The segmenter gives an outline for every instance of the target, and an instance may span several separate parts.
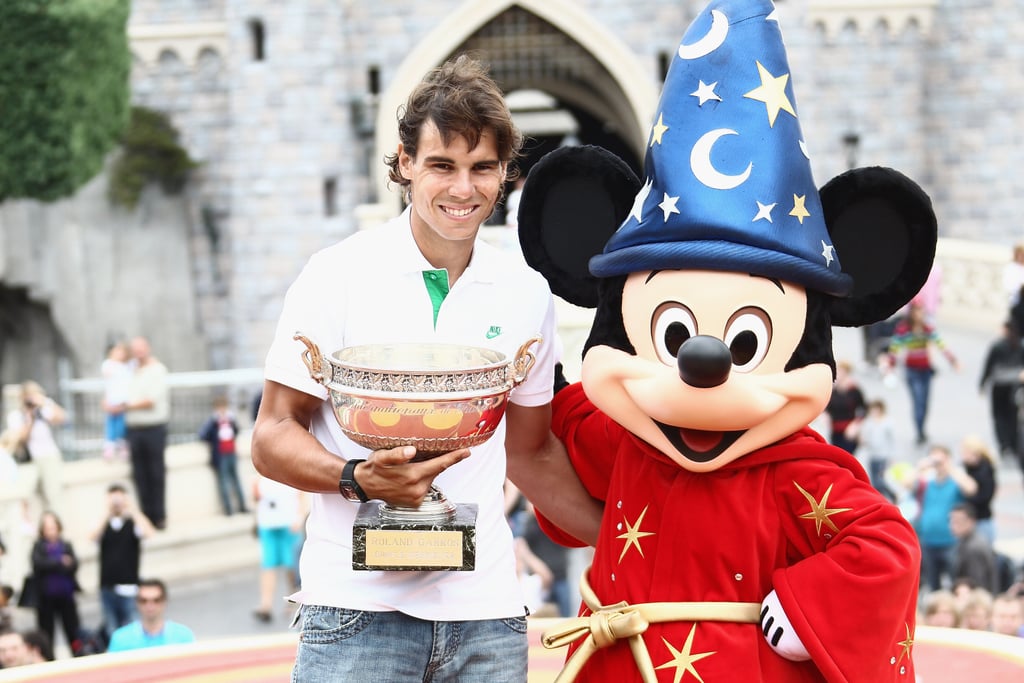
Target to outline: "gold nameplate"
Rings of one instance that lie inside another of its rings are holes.
[[[439,568],[444,567],[456,568],[463,565],[463,531],[366,529],[365,536],[365,564],[374,567],[404,567],[408,568],[423,567]]]

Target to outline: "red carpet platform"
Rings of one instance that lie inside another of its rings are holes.
[[[100,655],[0,671],[0,681],[43,681],[53,683],[278,683],[288,680],[297,637],[293,632],[271,636],[231,639],[123,653]],[[919,683],[1020,683],[1024,678],[1024,640],[975,631],[920,627],[917,634],[914,655]],[[531,648],[529,683],[551,683],[560,669],[564,652],[544,650],[540,645],[540,633],[558,620],[533,620],[530,628]]]

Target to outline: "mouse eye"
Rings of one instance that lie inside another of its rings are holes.
[[[766,312],[757,307],[747,307],[734,314],[727,325],[724,340],[732,355],[733,370],[742,373],[750,372],[758,367],[767,354],[771,339],[771,321]]]
[[[674,302],[667,302],[657,308],[652,319],[652,340],[659,359],[665,364],[674,366],[677,361],[677,354],[682,344],[691,337],[697,335],[697,326],[693,315],[689,309],[681,304]]]

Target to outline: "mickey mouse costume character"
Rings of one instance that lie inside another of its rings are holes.
[[[670,68],[649,140],[643,183],[615,156],[595,147],[566,148],[550,154],[531,170],[522,199],[518,225],[526,258],[565,300],[597,309],[583,357],[582,382],[562,387],[553,401],[553,427],[592,496],[606,503],[593,563],[583,577],[581,617],[545,634],[546,646],[572,645],[560,680],[705,682],[915,681],[912,660],[920,554],[913,528],[871,485],[861,465],[807,426],[827,405],[834,379],[831,325],[858,326],[886,318],[911,299],[924,283],[934,258],[936,226],[929,199],[916,184],[890,168],[866,168],[846,172],[818,191],[813,183],[773,4],[765,0],[719,0],[710,4],[689,27]],[[567,545],[580,544],[542,519],[549,534]]]

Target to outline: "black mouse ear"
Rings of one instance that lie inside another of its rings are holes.
[[[520,243],[527,263],[544,276],[555,294],[576,305],[591,308],[597,307],[597,279],[590,274],[588,264],[591,257],[598,254],[628,214],[641,183],[627,164],[611,152],[597,146],[572,146],[558,149],[544,156],[530,171],[523,188],[518,217]]]
[[[929,197],[916,183],[894,169],[871,167],[848,171],[826,184],[820,191],[825,221],[842,268],[853,280],[853,291],[848,297],[832,299],[830,309],[833,325],[859,326],[886,319],[910,301],[922,288],[928,277],[934,260],[937,237],[936,219]]]

